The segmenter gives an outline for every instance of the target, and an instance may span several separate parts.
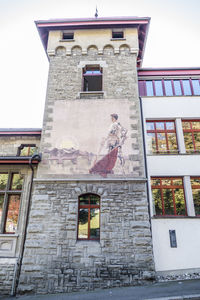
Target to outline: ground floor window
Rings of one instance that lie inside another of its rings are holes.
[[[98,195],[94,194],[84,194],[79,197],[78,221],[78,239],[81,240],[99,240],[100,236],[100,198]]]
[[[183,179],[182,177],[162,177],[160,178],[156,177],[152,177],[151,180],[152,195],[154,203],[155,211],[155,215],[161,215],[166,216],[170,215],[179,216],[183,216],[187,215],[186,205],[184,192]]]
[[[15,233],[17,229],[18,220],[20,203],[21,193],[22,193],[23,177],[18,173],[0,173],[0,233]]]

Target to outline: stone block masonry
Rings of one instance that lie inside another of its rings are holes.
[[[12,286],[13,279],[15,266],[15,262],[9,261],[8,259],[4,258],[0,258],[0,295],[6,295],[10,294],[10,293]]]
[[[138,284],[139,281],[154,278],[154,269],[149,219],[144,181],[112,181],[108,183],[103,181],[95,182],[55,181],[51,180],[41,181],[37,180],[35,184],[27,236],[18,292],[51,293],[67,292]],[[78,196],[85,193],[96,193],[101,197],[100,234],[100,241],[77,241]]]

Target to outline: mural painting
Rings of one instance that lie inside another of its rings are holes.
[[[73,176],[82,175],[108,177],[113,176],[126,176],[131,174],[132,162],[129,158],[132,150],[130,136],[130,128],[129,109],[129,103],[123,100],[123,104],[119,101],[115,101],[113,106],[113,101],[107,101],[106,113],[105,108],[101,102],[91,103],[84,102],[74,103],[74,104],[58,102],[55,110],[53,132],[48,142],[55,146],[44,150],[46,155],[43,161],[43,166],[45,163],[44,171],[50,173],[54,170],[58,173]],[[90,110],[86,109],[88,103],[90,106]]]

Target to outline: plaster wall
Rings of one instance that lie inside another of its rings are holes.
[[[49,35],[47,51],[50,54],[52,54],[58,46],[62,46],[66,48],[66,53],[71,55],[71,51],[74,46],[78,46],[81,47],[82,51],[87,53],[88,47],[94,45],[98,48],[99,52],[103,52],[103,48],[107,45],[111,45],[115,50],[116,52],[120,52],[119,51],[120,46],[124,44],[128,44],[132,51],[138,51],[138,33],[136,28],[123,28],[124,34],[124,39],[120,39],[112,40],[112,29],[94,29],[84,30],[86,29],[78,30],[74,30],[74,40],[70,41],[62,40],[62,31],[50,31]]]
[[[193,218],[176,218],[172,219],[166,218],[161,219],[152,219],[153,241],[154,256],[155,264],[156,271],[168,271],[186,269],[194,269],[200,268],[200,255],[199,257],[200,241],[199,231],[200,225],[200,220]],[[169,230],[176,230],[177,248],[171,248],[170,243]]]
[[[200,105],[200,97],[198,96],[189,96],[185,97],[181,96],[180,97],[175,97],[143,97],[143,109],[144,117],[147,119],[159,119],[182,118],[187,119],[191,118],[196,119],[194,118],[199,118],[199,109],[197,109]]]

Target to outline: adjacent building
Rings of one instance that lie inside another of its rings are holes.
[[[200,142],[200,119],[199,115],[200,87],[200,69],[141,69],[150,18],[121,17],[119,18],[67,19],[37,21],[36,25],[49,61],[49,74],[43,126],[42,130],[38,129],[0,129],[0,220],[1,224],[0,243],[0,293],[12,294],[25,292],[40,293],[65,292],[128,285],[155,279],[156,274],[168,274],[180,272],[199,272],[200,262],[198,255],[199,238],[200,173],[198,169]]]

